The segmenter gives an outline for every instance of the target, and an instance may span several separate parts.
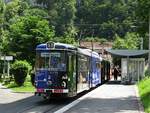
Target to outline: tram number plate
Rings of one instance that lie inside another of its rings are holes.
[[[63,93],[63,90],[61,89],[54,89],[54,93]]]

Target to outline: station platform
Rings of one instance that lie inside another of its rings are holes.
[[[124,85],[117,81],[109,81],[109,82],[105,84],[98,87],[82,97],[81,97],[68,105],[57,111],[54,113],[144,113],[143,108],[139,99],[138,91],[136,85]]]

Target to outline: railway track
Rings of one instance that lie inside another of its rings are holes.
[[[75,97],[74,98],[60,99],[55,99],[48,101],[44,101],[44,100],[40,102],[39,101],[35,107],[31,107],[30,109],[27,109],[23,112],[18,112],[21,113],[53,113],[58,110],[72,102],[77,99],[93,90],[98,87],[100,86],[98,86],[96,87],[86,91],[82,92]]]
[[[8,103],[7,100],[15,98],[19,97],[20,94],[19,94],[12,96],[8,97],[7,95],[5,95],[4,94],[2,99],[1,97],[0,100],[2,103],[0,103],[0,113],[53,113],[58,110],[70,103],[79,98],[87,93],[91,91],[92,90],[86,91],[81,93],[74,98],[60,99],[52,99],[48,101],[49,100],[45,100],[42,98],[38,97],[31,94],[31,95],[25,98],[21,99],[19,98],[18,100],[14,99],[15,100]],[[7,98],[4,98],[6,96],[7,96]],[[6,100],[6,104],[5,102]]]
[[[57,100],[43,101],[45,100],[35,103],[34,105],[30,106],[27,107],[18,111],[17,113],[52,113],[68,104],[74,100],[75,99],[71,99],[65,100],[67,99],[63,99],[61,100]]]

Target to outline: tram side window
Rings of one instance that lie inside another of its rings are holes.
[[[99,69],[101,68],[101,65],[98,61],[96,64],[96,68]]]
[[[81,71],[87,71],[88,69],[88,61],[86,57],[82,56],[80,56],[79,59],[79,68],[77,68]]]
[[[87,81],[88,77],[88,73],[89,67],[88,68],[89,63],[88,65],[88,61],[87,57],[80,55],[79,58],[79,59],[78,63],[79,61],[78,66],[79,79],[78,77],[79,82],[85,83]]]

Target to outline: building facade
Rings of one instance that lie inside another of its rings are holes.
[[[112,42],[100,43],[101,42],[90,41],[92,42],[88,41],[81,41],[80,43],[80,47],[87,48],[97,52],[101,55],[104,59],[111,60],[111,55],[105,50],[110,49],[112,48]]]

